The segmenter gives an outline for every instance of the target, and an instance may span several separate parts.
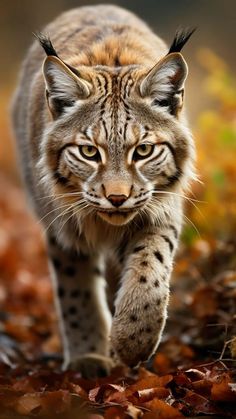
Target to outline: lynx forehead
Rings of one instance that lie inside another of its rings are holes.
[[[20,81],[13,103],[13,121],[25,184],[32,206],[44,227],[64,348],[65,366],[80,368],[84,375],[95,375],[102,369],[108,370],[114,362],[109,355],[132,367],[146,359],[156,350],[165,323],[173,258],[182,224],[182,198],[190,182],[194,177],[194,146],[184,113],[184,89],[189,67],[180,52],[193,31],[178,32],[170,48],[149,29],[147,25],[133,14],[116,6],[102,5],[74,9],[63,14],[45,28],[31,47],[23,65]],[[109,282],[110,295],[106,296],[105,279]],[[105,297],[109,297],[113,320]],[[105,275],[109,270],[113,275]]]

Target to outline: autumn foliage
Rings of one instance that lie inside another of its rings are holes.
[[[214,106],[201,114],[195,130],[198,152],[198,170],[202,183],[193,184],[193,192],[186,201],[187,217],[182,240],[174,271],[169,317],[164,337],[156,355],[146,364],[134,371],[121,367],[114,369],[109,377],[87,380],[83,379],[78,371],[61,371],[61,348],[44,245],[39,225],[27,211],[23,191],[2,172],[0,176],[0,343],[0,419],[32,417],[74,419],[121,419],[125,418],[168,419],[191,417],[236,418],[236,325],[235,321],[236,293],[236,191],[235,187],[236,171],[235,161],[236,141],[236,81],[224,63],[210,51],[200,51],[199,58],[206,70],[205,88],[214,101]]]

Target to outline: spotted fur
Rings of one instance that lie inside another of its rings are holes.
[[[45,28],[38,41],[34,42],[24,62],[18,88],[13,101],[13,122],[25,184],[32,207],[41,221],[45,233],[64,348],[65,366],[79,367],[85,375],[94,374],[111,366],[110,351],[121,361],[132,367],[147,359],[157,348],[166,320],[169,295],[169,280],[182,222],[182,198],[194,174],[194,144],[184,116],[183,101],[184,84],[187,76],[187,64],[179,52],[191,33],[176,37],[169,52],[164,42],[150,31],[145,23],[128,11],[115,6],[104,5],[78,8],[63,14]]]

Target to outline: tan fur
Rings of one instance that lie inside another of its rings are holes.
[[[127,198],[130,194],[131,186],[128,182],[123,182],[122,185],[119,181],[111,180],[104,183],[105,192],[105,196],[108,197],[108,196],[113,194],[118,195],[125,195]]]
[[[24,181],[31,205],[44,226],[55,290],[57,308],[60,313],[66,368],[69,364],[81,368],[85,374],[97,373],[95,364],[109,365],[108,335],[114,352],[122,362],[132,366],[149,357],[156,349],[162,333],[166,318],[172,262],[182,224],[182,197],[194,175],[194,144],[186,122],[183,107],[183,88],[187,73],[187,65],[180,53],[167,54],[167,48],[164,42],[152,32],[144,22],[128,11],[115,6],[101,5],[74,9],[62,14],[42,31],[49,35],[58,57],[51,55],[46,58],[38,41],[34,41],[23,64],[18,88],[13,101],[13,123]],[[105,263],[111,259],[116,261],[115,276],[120,275],[120,284],[113,309],[114,315],[112,326],[104,292]],[[138,146],[149,145],[150,155],[142,159],[138,153]],[[98,151],[95,158],[84,154],[84,145]],[[92,333],[92,326],[97,320],[97,330]]]

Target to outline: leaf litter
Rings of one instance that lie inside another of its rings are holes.
[[[21,190],[2,175],[0,175],[0,190],[9,192],[0,196],[0,216],[2,221],[0,229],[0,410],[0,418],[48,418],[119,419],[128,418],[158,419],[191,417],[236,418],[236,317],[235,313],[236,301],[236,241],[234,236],[224,241],[213,240],[212,237],[198,238],[190,245],[182,245],[176,261],[173,279],[169,317],[163,338],[156,355],[146,364],[142,364],[138,370],[132,371],[122,366],[114,369],[108,377],[89,380],[82,378],[79,372],[71,371],[61,372],[61,349],[56,316],[53,305],[53,296],[48,272],[44,246],[39,227],[28,213]]]

